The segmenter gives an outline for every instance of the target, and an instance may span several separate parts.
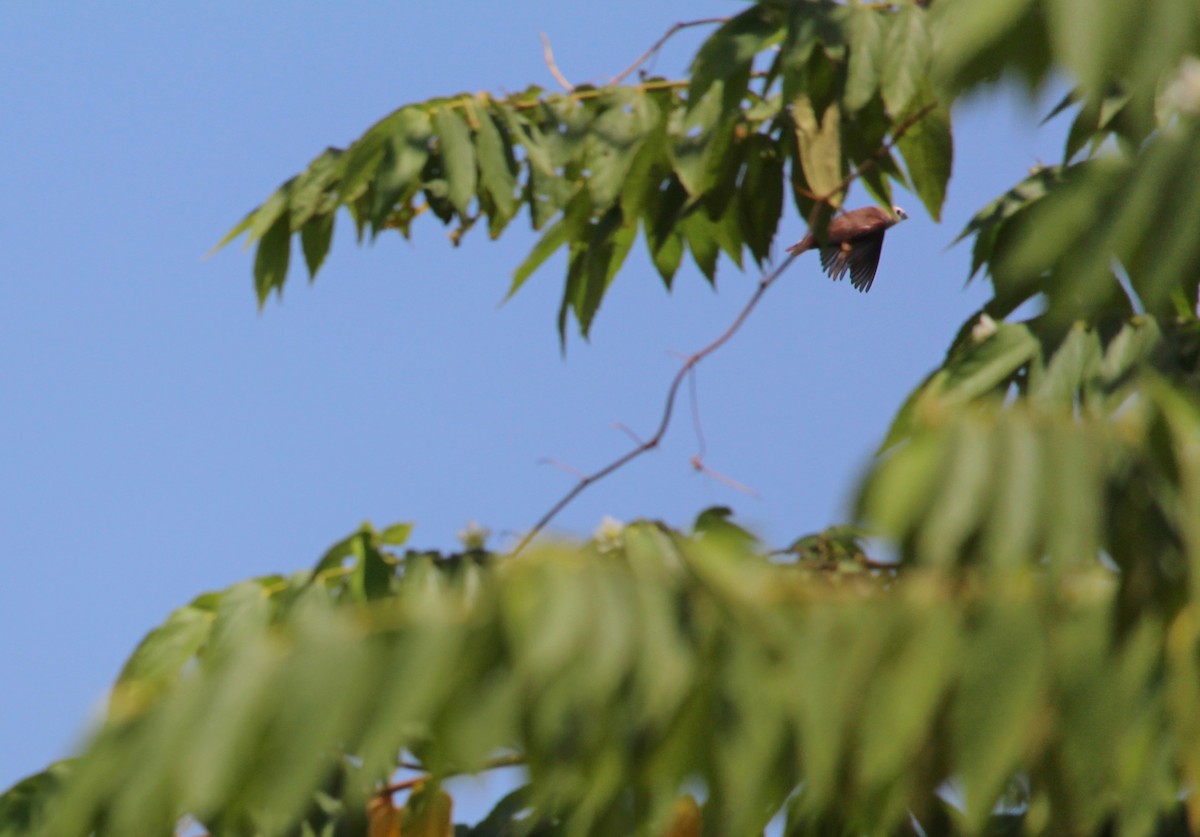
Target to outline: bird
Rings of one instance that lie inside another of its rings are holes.
[[[848,211],[832,220],[827,228],[828,241],[819,251],[822,270],[837,282],[849,272],[852,286],[863,293],[870,290],[878,267],[885,233],[891,227],[909,217],[901,207],[893,206],[890,212],[877,206],[868,206]],[[811,232],[786,250],[791,256],[799,255],[819,245]]]

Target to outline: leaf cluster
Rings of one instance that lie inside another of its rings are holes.
[[[537,87],[502,98],[478,92],[406,105],[375,124],[345,150],[329,148],[234,227],[220,245],[243,235],[257,247],[253,274],[260,305],[287,280],[293,235],[299,238],[310,276],[315,277],[330,248],[335,216],[345,208],[361,239],[393,229],[408,237],[418,216],[431,216],[450,228],[455,243],[481,221],[494,239],[523,211],[541,237],[511,278],[510,296],[557,251],[566,250],[567,268],[557,326],[563,339],[572,316],[586,338],[601,302],[640,233],[661,280],[670,287],[686,252],[709,282],[714,282],[721,253],[742,268],[746,254],[760,267],[770,256],[788,185],[799,211],[822,228],[859,175],[876,198],[890,204],[891,182],[912,186],[937,218],[952,167],[949,111],[938,107],[925,82],[931,38],[923,10],[911,4],[900,12],[820,3],[755,4],[719,27],[696,54],[688,81],[653,78],[629,85],[583,86],[566,93],[548,93]],[[909,169],[906,177],[890,149],[896,141]]]
[[[996,804],[1012,796],[1011,778],[1024,775],[1021,810],[1033,830],[1088,832],[1117,823],[1123,833],[1143,833],[1177,805],[1177,789],[1199,778],[1200,622],[1192,608],[1172,619],[1145,618],[1120,635],[1109,618],[1120,591],[1111,574],[1096,566],[986,567],[950,576],[938,571],[832,571],[764,557],[753,542],[719,529],[690,535],[639,522],[584,546],[548,546],[514,561],[482,552],[446,556],[388,549],[368,526],[355,535],[391,557],[386,587],[369,595],[353,579],[372,558],[368,549],[289,578],[263,578],[199,597],[149,635],[121,675],[111,717],[84,757],[17,786],[0,800],[5,814],[21,801],[46,835],[167,833],[188,814],[214,834],[366,834],[367,823],[411,822],[401,833],[448,833],[451,803],[443,780],[500,764],[524,763],[530,783],[469,833],[679,833],[689,822],[715,834],[751,834],[782,816],[787,834],[900,833],[910,816],[968,834],[997,826]],[[393,808],[382,788],[401,761],[417,760],[427,774],[404,809]],[[950,781],[962,804],[951,807],[938,793]]]
[[[0,834],[166,834],[187,814],[216,834],[450,833],[450,778],[520,761],[529,782],[473,829],[478,834],[756,834],[778,816],[787,834],[910,834],[914,817],[928,834],[1183,834],[1200,829],[1200,320],[1200,61],[1200,7],[1191,1],[939,0],[890,4],[763,1],[729,18],[700,48],[686,78],[510,96],[462,95],[408,105],[385,117],[344,150],[328,149],[230,232],[253,243],[259,303],[284,286],[294,236],[314,276],[329,251],[335,215],[345,209],[362,239],[434,216],[460,237],[481,222],[498,237],[522,211],[542,237],[513,276],[512,293],[559,250],[567,251],[559,334],[573,316],[584,335],[639,233],[664,283],[672,284],[687,251],[710,282],[722,252],[735,264],[767,262],[787,193],[819,237],[854,181],[886,204],[895,185],[909,186],[938,218],[952,169],[952,103],[1003,78],[1037,94],[1058,77],[1074,86],[1052,115],[1072,118],[1061,162],[1035,170],[968,221],[973,275],[987,276],[994,296],[951,340],[945,358],[903,403],[857,494],[854,520],[772,553],[717,508],[703,514],[689,534],[641,522],[583,544],[544,545],[515,559],[477,549],[449,556],[403,549],[409,527],[363,528],[336,544],[311,571],[249,581],[193,600],[145,638],[119,677],[108,718],[82,756],[23,781],[0,798]],[[422,777],[399,808],[387,783],[412,762]],[[865,533],[881,534],[895,556],[869,558]]]

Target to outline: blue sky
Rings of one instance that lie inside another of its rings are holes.
[[[574,82],[601,82],[619,71],[675,21],[731,13],[742,6],[730,2],[446,3],[316,3],[0,4],[0,253],[0,525],[9,550],[0,597],[4,665],[0,701],[0,787],[68,753],[83,733],[125,657],[145,632],[194,595],[254,575],[303,568],[362,521],[414,521],[414,545],[449,549],[469,519],[489,526],[501,548],[571,487],[573,477],[542,459],[590,471],[627,449],[630,440],[613,424],[651,433],[680,353],[698,349],[727,326],[758,278],[722,264],[716,294],[690,266],[668,296],[646,258],[636,250],[601,308],[589,345],[574,338],[562,357],[554,327],[563,263],[548,263],[507,305],[498,305],[535,236],[516,223],[499,243],[478,232],[454,250],[437,224],[418,225],[412,244],[394,236],[359,249],[344,224],[325,269],[311,288],[298,275],[281,300],[256,311],[248,255],[236,247],[203,257],[232,224],[327,145],[344,145],[397,104],[463,91],[553,87],[537,36],[548,33],[564,73]],[[899,198],[913,218],[889,234],[877,282],[868,296],[821,277],[814,256],[797,262],[734,341],[701,367],[698,380],[707,465],[759,494],[747,497],[689,467],[698,442],[683,410],[662,448],[588,491],[556,521],[557,531],[589,534],[603,517],[654,517],[685,526],[706,505],[732,504],[742,520],[774,544],[843,520],[852,488],[902,398],[940,359],[961,321],[987,298],[984,285],[964,287],[970,247],[946,248],[972,213],[1040,161],[1056,162],[1066,123],[1036,130],[1037,112],[1019,98],[998,91],[969,102],[956,113],[959,156],[942,225],[933,224],[910,195]],[[656,61],[656,72],[679,73],[701,35],[683,35]],[[804,234],[793,211],[782,223],[787,243]]]

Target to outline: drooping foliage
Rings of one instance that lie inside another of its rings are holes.
[[[506,799],[490,822],[464,834],[505,834],[538,821],[543,833],[669,833],[686,793],[705,800],[695,813],[713,834],[758,834],[772,817],[783,815],[790,833],[889,833],[914,815],[972,831],[1001,824],[993,805],[1004,794],[1024,799],[1054,834],[1113,822],[1136,834],[1176,805],[1180,769],[1198,750],[1200,622],[1155,611],[1118,637],[1110,622],[1121,584],[1095,562],[1062,566],[1059,572],[982,565],[955,575],[932,569],[878,570],[853,555],[768,560],[731,524],[719,522],[686,536],[652,523],[633,524],[588,545],[540,548],[515,560],[478,551],[445,556],[389,548],[389,536],[365,527],[310,574],[256,579],[201,597],[175,612],[141,644],[117,683],[108,725],[83,758],[58,769],[74,791],[47,804],[49,834],[74,834],[97,822],[114,834],[165,833],[187,812],[216,834],[365,833],[373,797],[404,754],[430,772],[410,813],[439,793],[444,778],[494,764],[523,763],[530,779],[517,807]],[[945,782],[955,783],[959,809],[937,796]],[[1020,770],[1029,790],[1010,786]]]
[[[766,0],[741,7],[702,44],[685,79],[653,78],[561,93],[463,94],[404,106],[345,148],[326,150],[229,233],[257,246],[253,270],[260,303],[285,285],[294,236],[314,276],[329,250],[334,220],[343,210],[362,236],[414,232],[425,215],[450,226],[456,240],[482,222],[495,238],[522,212],[541,237],[510,282],[513,293],[558,249],[569,253],[558,330],[573,317],[585,336],[622,262],[639,237],[668,286],[687,253],[711,282],[722,253],[736,267],[767,264],[786,194],[819,235],[855,180],[886,204],[896,184],[913,189],[936,220],[952,170],[952,104],[985,84],[1013,83],[1035,92],[1064,77],[1074,87],[1051,117],[1072,120],[1062,161],[1034,172],[965,222],[976,274],[990,282],[993,298],[948,339],[947,357],[905,400],[857,492],[856,519],[774,552],[714,509],[687,534],[640,522],[581,544],[540,545],[516,556],[473,550],[450,556],[402,550],[409,528],[363,529],[336,545],[311,571],[242,583],[179,608],[136,649],[115,686],[109,718],[80,756],[29,778],[0,798],[0,834],[167,834],[185,815],[218,834],[758,834],[775,817],[787,835],[912,833],[915,819],[927,834],[1185,834],[1200,831],[1200,330],[1200,7],[1192,0],[907,0],[892,4]],[[451,777],[519,764],[526,782],[479,824],[452,831]],[[894,547],[895,559],[880,560],[864,531]]]

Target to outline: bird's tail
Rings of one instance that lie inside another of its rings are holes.
[[[787,248],[787,253],[791,255],[799,255],[815,247],[815,239],[810,232],[798,242]]]

